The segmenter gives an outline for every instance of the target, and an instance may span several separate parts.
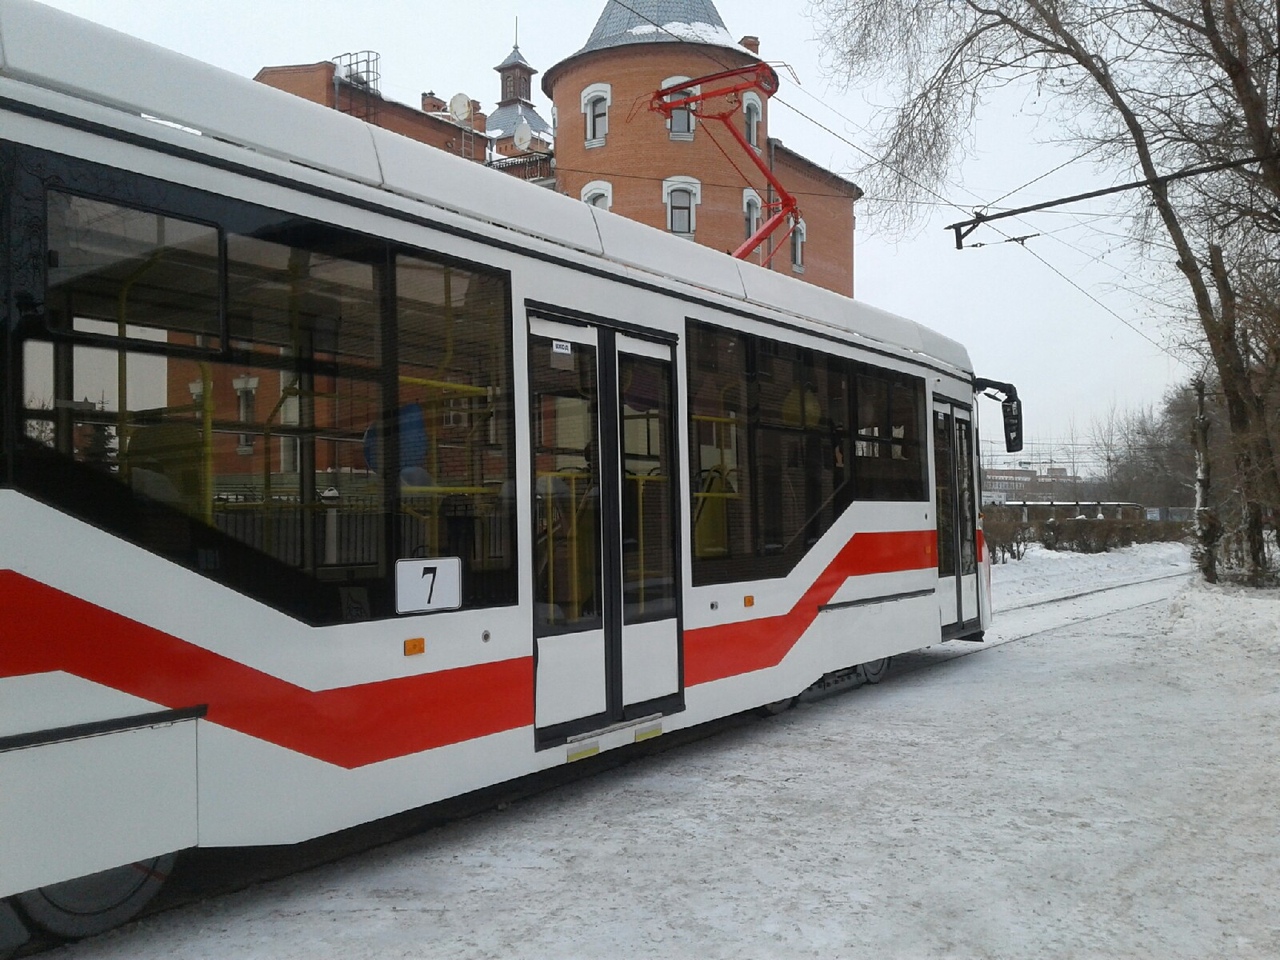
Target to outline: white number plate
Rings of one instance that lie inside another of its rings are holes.
[[[396,561],[396,609],[398,614],[420,613],[459,609],[462,603],[461,592],[461,559],[456,557],[407,559]]]

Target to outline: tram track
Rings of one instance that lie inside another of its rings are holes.
[[[1058,630],[1080,625],[1132,610],[1167,602],[1167,595],[1116,605],[1108,605],[1104,610],[1084,615],[1038,623],[1032,629],[1002,626],[1013,614],[1023,614],[1106,594],[1112,594],[1166,581],[1191,578],[1193,570],[1183,571],[1100,586],[1093,589],[1016,604],[996,611],[994,618],[998,626],[988,631],[982,642],[970,644],[964,641],[951,641],[895,657],[888,678],[902,675],[956,659],[991,650],[1003,645],[1028,639]]]

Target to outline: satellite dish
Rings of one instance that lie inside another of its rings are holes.
[[[464,123],[470,120],[472,112],[471,105],[471,98],[463,93],[458,93],[451,98],[448,105],[449,114],[456,121],[460,123]]]
[[[528,149],[532,141],[532,132],[531,127],[526,118],[522,116],[518,122],[513,133],[513,142],[516,148],[523,151]]]

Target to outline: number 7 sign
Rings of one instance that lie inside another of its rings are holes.
[[[398,614],[422,613],[457,609],[461,608],[461,559],[456,557],[398,560],[396,564],[396,609]]]

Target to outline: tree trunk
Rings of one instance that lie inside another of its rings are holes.
[[[1221,526],[1210,505],[1210,466],[1208,441],[1210,422],[1205,411],[1205,387],[1203,381],[1197,380],[1194,384],[1197,400],[1197,410],[1192,432],[1196,461],[1195,529],[1196,541],[1192,557],[1207,583],[1217,583],[1216,554],[1217,543],[1221,533]]]

